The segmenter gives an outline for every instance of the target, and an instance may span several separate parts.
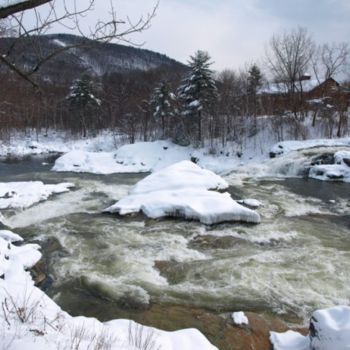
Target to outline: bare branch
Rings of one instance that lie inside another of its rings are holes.
[[[38,7],[39,6],[48,3],[53,0],[24,0],[19,2],[5,7],[0,7],[0,19],[6,18],[17,13]]]

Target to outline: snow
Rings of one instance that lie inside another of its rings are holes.
[[[325,146],[329,147],[346,146],[350,146],[350,138],[341,138],[337,139],[315,139],[311,140],[293,141],[286,141],[280,142],[276,144],[270,149],[270,153],[272,153],[276,155],[285,154],[290,152],[299,150],[304,149]]]
[[[340,350],[350,349],[350,307],[346,306],[338,306],[331,308],[322,310],[318,310],[313,313],[310,323],[315,334],[311,334],[311,347],[316,350],[331,350],[335,349]]]
[[[334,154],[335,164],[323,165],[316,165],[311,168],[309,173],[309,177],[320,180],[325,181],[341,181],[350,183],[350,151],[339,151]]]
[[[217,350],[197,329],[188,329],[171,332],[166,332],[153,328],[140,325],[128,320],[113,320],[109,322],[102,323],[93,318],[79,317],[72,317],[61,309],[58,305],[39,289],[35,286],[27,269],[36,264],[41,258],[38,245],[28,244],[17,247],[0,236],[0,290],[0,301],[3,306],[0,315],[0,334],[2,347],[11,350],[52,350],[62,348],[68,349],[77,348],[84,350],[96,348],[102,348],[120,350],[135,350],[140,348],[136,343],[146,344],[147,340],[154,343],[154,348],[158,348],[170,350]]]
[[[53,42],[57,45],[61,47],[65,47],[68,45],[63,41],[58,39],[54,39]]]
[[[296,332],[292,331],[287,331],[286,333],[282,333],[270,332],[270,340],[273,345],[273,349],[276,350],[310,350],[310,345],[308,337],[303,336],[300,334]],[[336,349],[339,350],[341,349]]]
[[[232,318],[233,322],[237,325],[248,325],[249,323],[248,319],[244,313],[245,312],[236,312],[232,313]]]
[[[287,84],[283,83],[270,83],[270,84],[263,87],[258,91],[258,94],[284,94],[288,92],[288,89]],[[320,84],[318,80],[316,79],[312,79],[308,80],[305,80],[297,82],[296,82],[295,86],[297,91],[310,92]]]
[[[54,194],[57,194],[69,191],[70,188],[75,186],[70,183],[62,183],[54,185],[47,185],[40,181],[30,181],[28,182],[14,182],[0,183],[0,209],[14,209],[19,208],[21,209],[29,207],[36,203],[47,199]]]
[[[255,209],[261,207],[262,205],[263,204],[259,201],[255,199],[249,198],[245,199],[239,200],[237,202],[240,204],[247,206],[247,207]]]
[[[22,236],[21,238],[18,234],[11,232],[13,231],[4,230],[0,230],[0,238],[4,240],[13,243],[11,242],[16,242],[23,241]]]
[[[76,150],[68,153],[57,159],[52,170],[57,171],[86,172],[101,174],[144,172],[150,172],[158,170],[183,160],[189,160],[195,157],[201,167],[220,173],[224,173],[228,171],[238,164],[239,159],[228,158],[226,155],[209,155],[207,149],[195,149],[192,147],[184,147],[176,145],[169,141],[155,141],[153,142],[141,142],[120,147],[117,151],[111,152],[90,152],[82,150]]]
[[[159,218],[169,216],[179,216],[188,219],[194,219],[206,224],[213,224],[226,221],[243,221],[253,223],[260,223],[260,217],[258,213],[242,206],[232,199],[229,193],[220,193],[209,190],[222,190],[228,188],[228,183],[210,171],[202,169],[195,164],[189,161],[182,161],[152,174],[142,180],[133,188],[128,196],[120,200],[115,204],[105,210],[105,212],[116,213],[123,215],[140,212],[151,218]]]
[[[337,306],[331,308],[320,310],[316,310],[312,315],[310,322],[310,332],[308,336],[303,336],[297,332],[289,331],[285,333],[270,332],[270,340],[273,345],[275,350],[307,350],[311,349],[316,350],[346,350],[350,349],[350,306]]]

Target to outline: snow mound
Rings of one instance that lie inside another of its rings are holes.
[[[198,220],[205,224],[213,224],[226,221],[242,221],[254,223],[260,223],[260,215],[254,211],[244,207],[232,199],[229,193],[220,193],[208,190],[220,190],[228,188],[227,182],[208,170],[202,169],[195,164],[189,161],[183,161],[154,173],[142,180],[133,188],[128,196],[122,199],[112,206],[103,211],[123,215],[140,212],[151,218],[159,218],[168,216],[181,217]]]
[[[338,306],[332,308],[314,311],[310,321],[310,332],[308,336],[303,336],[297,332],[289,331],[285,333],[270,332],[270,340],[273,345],[275,350],[307,350],[311,349],[316,350],[346,350],[350,349],[350,307],[346,306]]]
[[[270,332],[270,340],[273,345],[273,350],[310,350],[310,343],[308,338],[296,332],[292,331],[288,331],[284,333]]]
[[[237,325],[248,325],[249,323],[248,319],[244,313],[245,312],[236,312],[232,313],[232,318],[233,322]]]
[[[187,147],[180,146],[168,141],[155,141],[153,142],[140,142],[120,147],[117,151],[111,152],[94,152],[84,149],[73,150],[67,153],[56,160],[53,171],[72,172],[85,172],[99,174],[126,173],[134,173],[151,172],[159,170],[181,161],[194,159],[201,167],[220,173],[226,173],[239,163],[238,159],[226,156],[227,152],[217,155],[210,154],[207,148],[195,149],[191,146]]]
[[[62,183],[55,185],[47,185],[40,181],[30,181],[28,182],[16,182],[0,183],[0,209],[14,209],[18,208],[21,209],[29,207],[38,202],[48,199],[51,195],[66,192],[68,192],[70,188],[74,187],[74,185],[70,183]]]
[[[79,349],[83,350],[96,349],[134,350],[143,344],[154,344],[154,348],[173,350],[217,350],[197,329],[188,329],[171,332],[166,332],[150,327],[145,327],[128,320],[115,320],[105,323],[100,323],[97,319],[84,317],[73,317],[61,310],[58,305],[39,289],[35,286],[27,269],[36,264],[41,257],[39,246],[28,244],[17,248],[2,237],[19,238],[13,233],[13,237],[9,230],[0,237],[0,302],[3,307],[0,316],[1,342],[2,348],[10,350],[24,349],[33,350]]]
[[[333,307],[333,308],[315,311],[311,317],[310,326],[310,330],[311,348],[315,350],[334,350],[332,349],[343,350],[350,349],[350,307],[346,306]]]

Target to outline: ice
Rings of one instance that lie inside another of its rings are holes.
[[[68,192],[71,187],[74,187],[74,185],[70,183],[62,183],[55,185],[47,185],[40,181],[30,181],[28,182],[14,182],[0,183],[0,209],[7,209],[11,208],[14,209],[19,208],[21,209],[29,207],[36,203],[46,200],[52,195],[61,193]]]
[[[218,190],[228,188],[227,182],[211,172],[203,169],[191,162],[187,161],[183,161],[173,165],[165,169],[158,171],[142,180],[133,188],[128,196],[120,200],[115,204],[104,211],[123,215],[140,212],[151,218],[157,218],[169,216],[179,216],[188,219],[195,219],[200,221],[205,224],[213,224],[226,221],[242,221],[254,223],[260,223],[260,215],[254,211],[244,207],[233,200],[228,193],[220,193],[209,190],[211,189]]]
[[[248,319],[244,313],[245,312],[236,312],[232,313],[232,318],[233,322],[237,325],[248,325],[249,323]]]

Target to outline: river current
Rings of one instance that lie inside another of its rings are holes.
[[[323,182],[298,178],[289,179],[237,177],[233,174],[225,178],[231,184],[229,191],[235,199],[256,198],[264,204],[258,210],[262,217],[262,223],[258,225],[231,223],[209,226],[177,219],[151,220],[141,215],[126,218],[101,214],[102,210],[127,194],[133,185],[146,174],[131,174],[100,176],[95,175],[51,172],[50,160],[31,159],[15,163],[0,163],[0,182],[40,180],[46,183],[73,182],[76,188],[24,210],[4,211],[5,223],[28,240],[39,242],[43,247],[52,283],[47,286],[47,293],[66,310],[74,314],[85,314],[90,307],[89,315],[107,319],[118,316],[118,310],[141,309],[155,303],[190,305],[217,311],[262,311],[280,315],[288,320],[307,318],[313,309],[349,303],[350,293],[350,184]]]

